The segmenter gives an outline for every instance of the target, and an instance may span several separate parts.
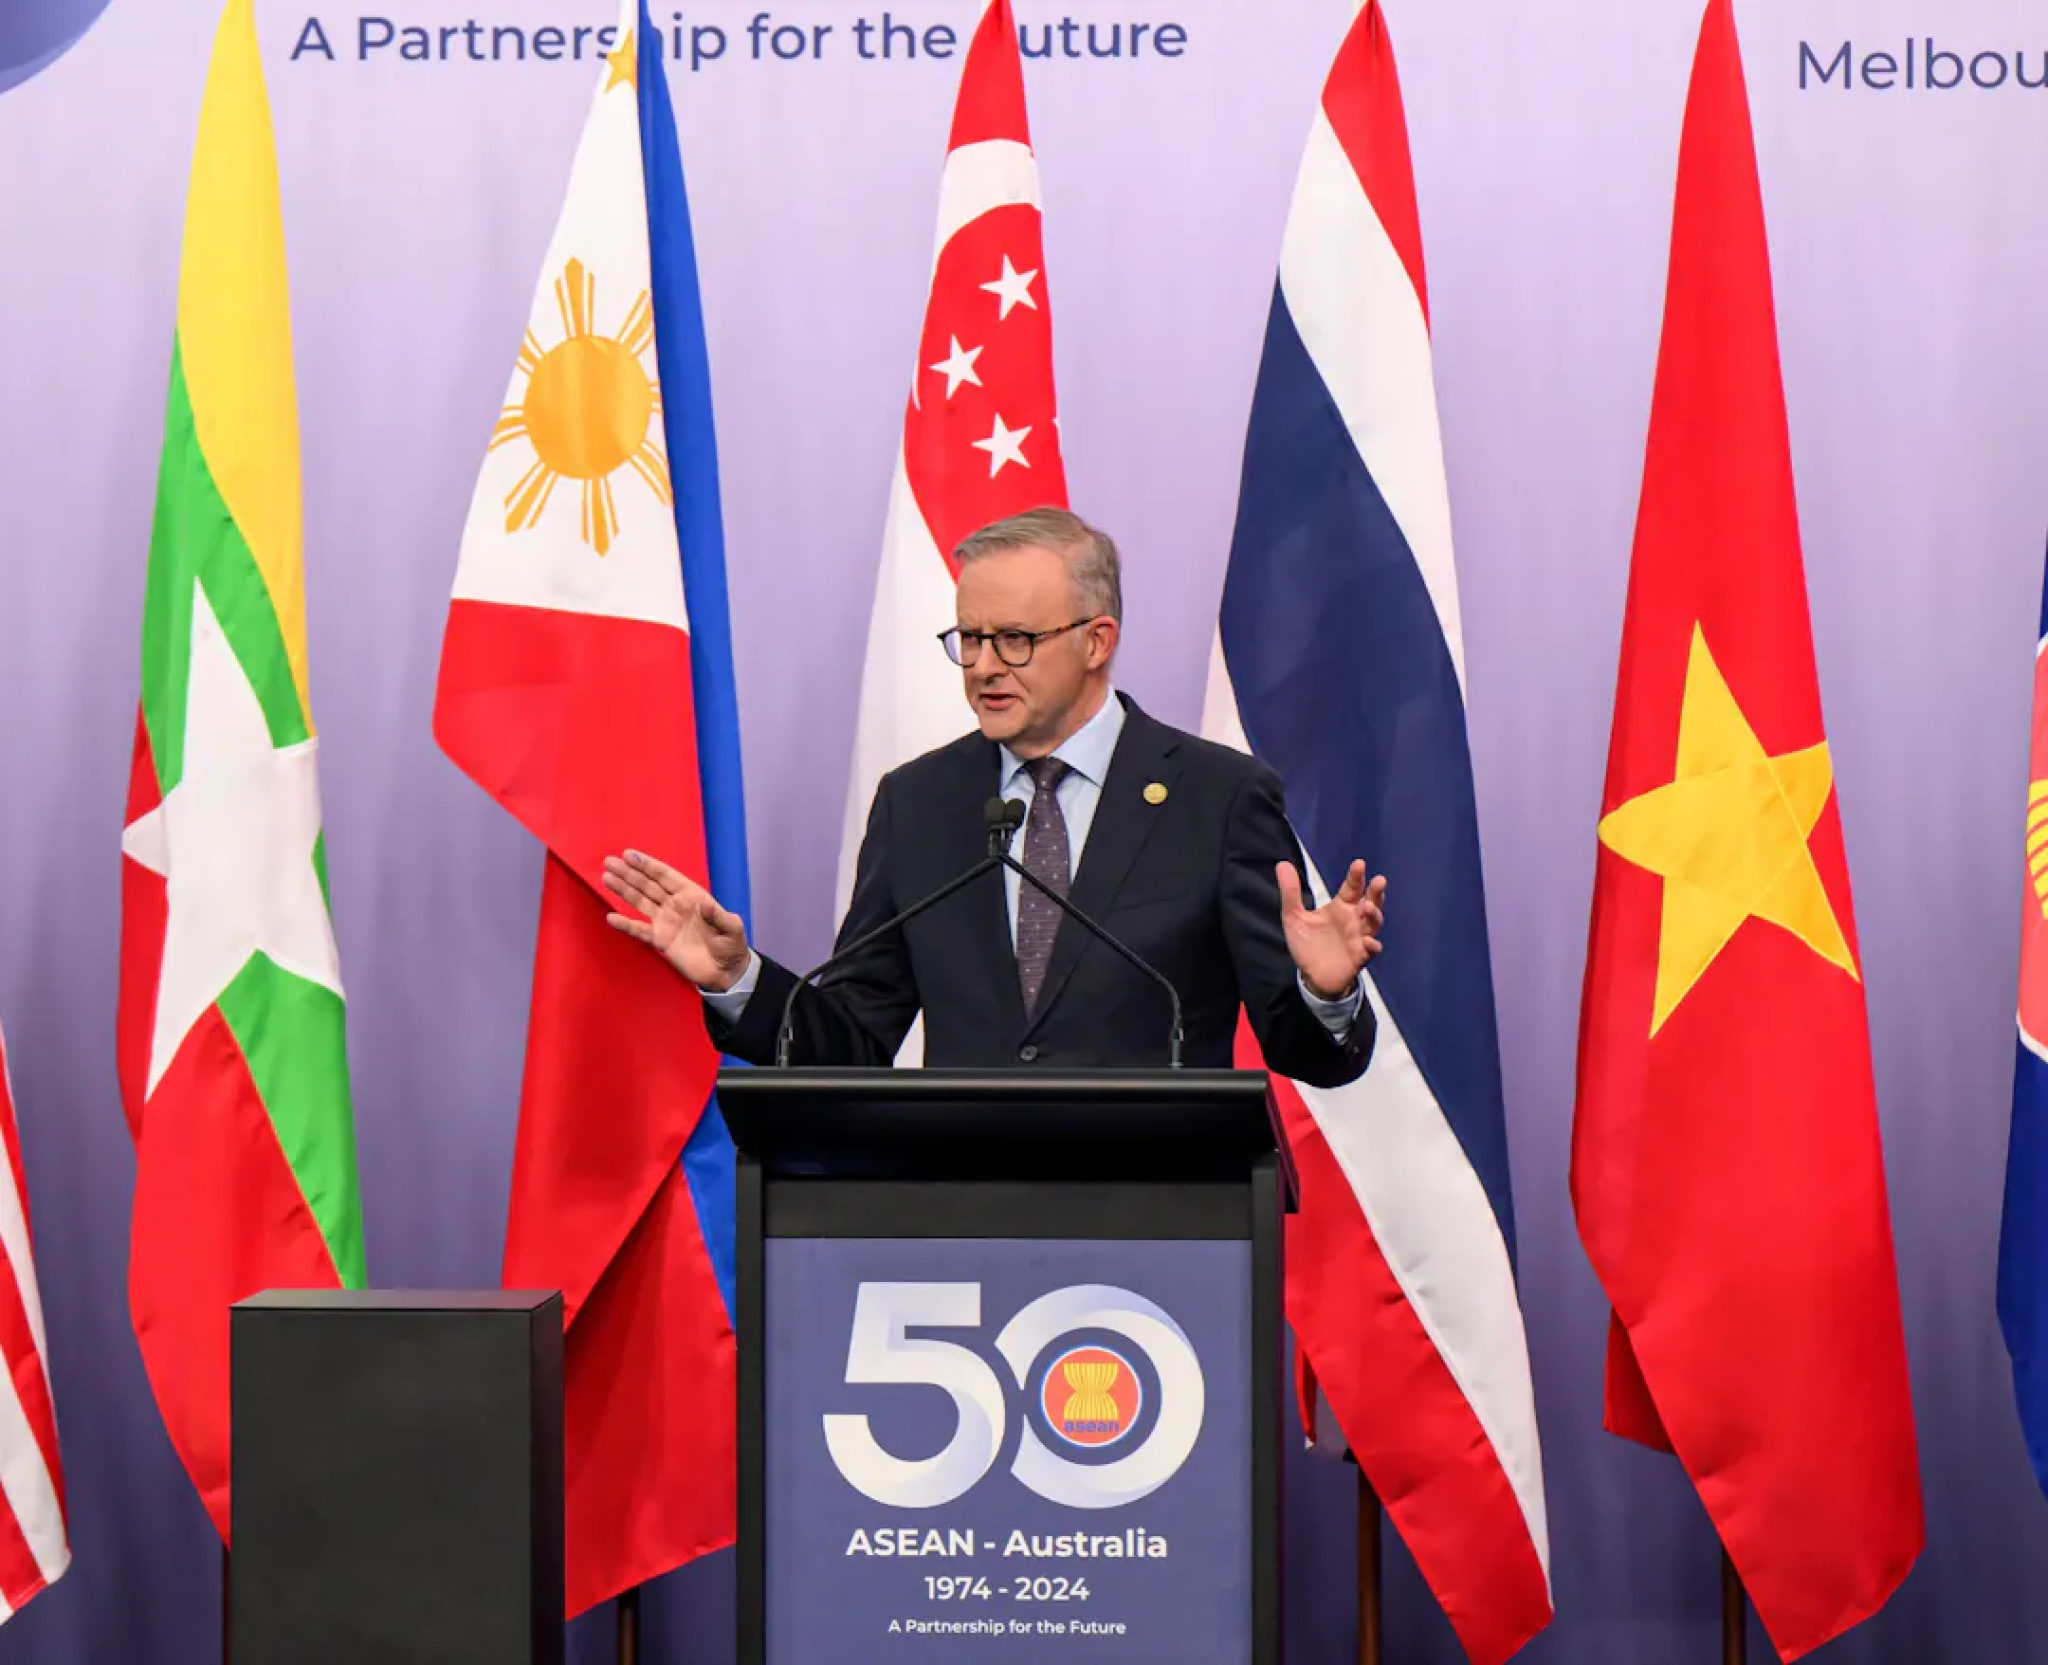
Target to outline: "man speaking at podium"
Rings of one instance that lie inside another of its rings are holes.
[[[1361,973],[1379,945],[1385,882],[1354,861],[1333,899],[1316,909],[1304,902],[1301,852],[1286,821],[1280,781],[1264,763],[1157,722],[1111,686],[1121,615],[1119,558],[1112,540],[1066,510],[1035,509],[990,524],[958,546],[957,624],[939,639],[961,672],[978,731],[890,771],[876,790],[838,943],[841,951],[973,868],[988,850],[993,793],[1024,806],[1021,865],[1171,982],[1183,1004],[1187,1064],[1228,1068],[1239,1007],[1246,1009],[1269,1068],[1314,1086],[1336,1086],[1362,1074],[1376,1032]],[[1164,991],[1013,871],[987,873],[851,955],[794,1000],[792,1058],[796,1063],[889,1066],[921,1009],[927,1064],[943,1067],[1131,1067],[1165,1064],[1169,1016]],[[632,911],[612,913],[611,924],[653,948],[702,992],[713,1043],[750,1063],[772,1061],[795,974],[749,946],[739,918],[662,860],[637,851],[607,858],[607,884]]]

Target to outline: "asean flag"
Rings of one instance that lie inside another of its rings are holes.
[[[662,61],[644,7],[627,0],[613,29],[501,414],[490,440],[465,530],[443,648],[434,730],[444,751],[547,847],[503,1275],[507,1287],[560,1288],[566,1312],[567,1607],[570,1614],[731,1541],[734,1528],[734,1345],[731,1320],[732,1150],[710,1095],[718,1063],[695,993],[643,947],[607,928],[602,857],[634,847],[658,853],[738,908],[745,904],[744,832],[709,383],[686,200]]]
[[[1997,1276],[1998,1315],[2011,1362],[2018,1411],[2036,1481],[2048,1490],[2048,577],[2044,577],[2041,620],[2034,660],[2032,717],[2025,826],[2025,857],[2015,1065]]]

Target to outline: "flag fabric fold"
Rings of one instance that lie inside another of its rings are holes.
[[[1812,646],[1759,179],[1731,0],[1711,0],[1704,13],[1681,140],[1664,319],[1624,620],[1582,1004],[1571,1185],[1582,1240],[1612,1306],[1606,1377],[1606,1423],[1615,1433],[1677,1452],[1779,1653],[1798,1658],[1875,1612],[1909,1571],[1924,1536],[1914,1427],[1851,893]]]
[[[1301,1189],[1287,1244],[1287,1311],[1305,1368],[1303,1418],[1319,1446],[1356,1455],[1474,1662],[1505,1660],[1550,1620],[1547,1519],[1527,1348],[1514,1273],[1514,1233],[1473,780],[1467,738],[1459,600],[1434,389],[1421,237],[1398,76],[1380,7],[1371,0],[1356,14],[1323,87],[1292,200],[1245,445],[1239,500],[1204,717],[1205,736],[1252,750],[1280,772],[1317,894],[1359,854],[1390,875],[1389,945],[1367,975],[1380,1036],[1366,1076],[1334,1092],[1274,1080]],[[1240,1027],[1239,1062],[1259,1064],[1248,1029]]]
[[[2030,1459],[2038,1482],[2048,1491],[2048,573],[2044,573],[2041,617],[2035,652],[2027,798],[2024,826],[2025,871],[2017,1007],[2017,1041],[1997,1273],[1997,1310],[2012,1369],[2015,1397]]]
[[[565,1299],[566,1605],[571,1614],[731,1541],[734,1528],[733,1153],[712,1095],[719,1059],[706,1034],[698,996],[643,947],[607,928],[602,858],[634,848],[657,853],[744,911],[748,876],[710,379],[687,200],[658,34],[638,0],[626,0],[613,27],[505,400],[479,473],[453,587],[437,690],[434,733],[446,754],[546,845],[545,864],[503,1273],[506,1286],[561,1288]]]
[[[70,1563],[64,1484],[42,1308],[34,1262],[29,1202],[4,1037],[0,1034],[0,1144],[4,1144],[5,1164],[0,1167],[0,1356],[6,1367],[0,1386],[0,1623],[63,1575]]]
[[[158,489],[143,613],[140,701],[122,843],[122,931],[117,1053],[123,1101],[137,1156],[128,1272],[131,1319],[166,1430],[223,1538],[229,1533],[229,1305],[266,1287],[361,1287],[364,1261],[340,976],[330,916],[307,667],[297,419],[279,183],[251,0],[229,0],[215,38],[192,163]]]
[[[959,675],[937,646],[936,634],[954,622],[952,550],[966,535],[995,519],[1036,506],[1068,506],[1054,385],[1050,306],[1044,267],[1038,170],[1030,140],[1017,32],[1009,0],[988,0],[965,56],[940,188],[938,221],[928,296],[893,479],[867,639],[838,870],[838,903],[846,905],[874,791],[886,771],[956,737],[965,723]],[[921,1056],[921,1025],[906,1042],[900,1062]]]

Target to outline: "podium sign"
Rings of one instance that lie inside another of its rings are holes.
[[[951,1239],[770,1239],[766,1251],[767,1665],[877,1665],[955,1657],[965,1644],[994,1665],[1045,1658],[1051,1640],[1071,1659],[1241,1665],[1251,1657],[1250,1244],[1246,1243]]]
[[[1073,1660],[1109,1665],[1279,1665],[1280,1258],[1282,1188],[1263,1076],[1234,1070],[1097,1072],[727,1070],[718,1094],[737,1147],[738,1557],[739,1665],[876,1665]]]

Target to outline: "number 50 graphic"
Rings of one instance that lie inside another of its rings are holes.
[[[865,1414],[828,1413],[822,1420],[829,1453],[845,1481],[879,1504],[904,1509],[937,1508],[965,1495],[990,1469],[1004,1444],[1009,1402],[1004,1383],[981,1355],[954,1341],[908,1335],[909,1329],[978,1329],[982,1326],[980,1284],[972,1282],[863,1282],[858,1289],[844,1378],[850,1385],[911,1384],[940,1388],[953,1399],[958,1425],[946,1447],[928,1458],[904,1459],[882,1449]],[[993,1344],[1023,1390],[1033,1362],[1050,1343],[1075,1330],[1110,1331],[1148,1354],[1158,1378],[1160,1408],[1148,1438],[1125,1456],[1104,1464],[1079,1464],[1052,1452],[1026,1420],[1010,1471],[1024,1486],[1053,1502],[1075,1508],[1110,1508],[1138,1501],[1176,1474],[1195,1446],[1204,1415],[1204,1379],[1195,1351],[1176,1322],[1159,1306],[1126,1289],[1091,1283],[1056,1289],[1029,1303],[1005,1324]]]

